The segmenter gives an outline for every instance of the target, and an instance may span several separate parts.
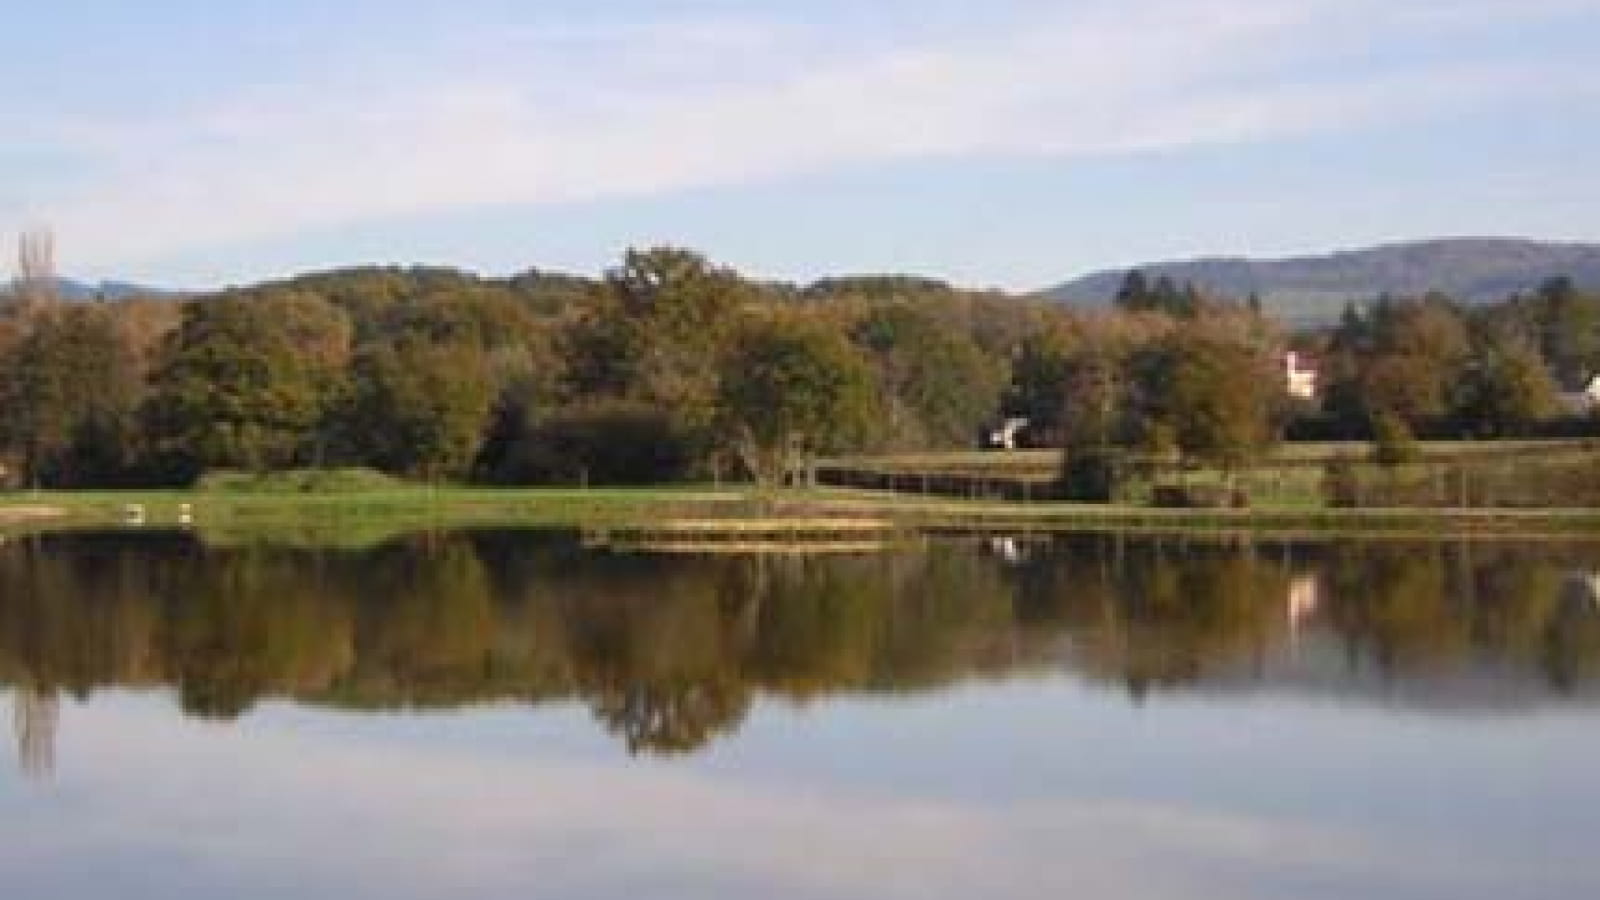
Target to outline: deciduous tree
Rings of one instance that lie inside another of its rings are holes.
[[[737,348],[729,357],[722,390],[723,429],[743,464],[761,484],[776,484],[816,453],[848,449],[859,442],[869,426],[873,408],[872,374],[856,349],[839,333],[784,317],[753,322],[742,332]]]
[[[180,327],[168,340],[155,371],[146,420],[156,448],[178,472],[190,477],[207,467],[269,469],[290,466],[311,458],[321,437],[319,427],[339,384],[338,352],[317,340],[338,316],[319,301],[295,299],[284,302],[236,295],[189,303]]]

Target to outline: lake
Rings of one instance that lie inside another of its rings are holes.
[[[561,533],[493,531],[421,535],[362,549],[309,548],[128,531],[14,538],[0,546],[0,703],[10,708],[12,757],[0,774],[0,890],[6,898],[915,898],[1574,898],[1600,895],[1600,545],[1573,542],[1282,541],[1103,535],[933,542],[879,553],[800,556],[653,555],[589,549]]]

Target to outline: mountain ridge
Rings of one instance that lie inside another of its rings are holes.
[[[1585,288],[1600,289],[1600,243],[1552,241],[1502,237],[1456,237],[1394,242],[1321,254],[1264,259],[1241,256],[1206,256],[1097,271],[1042,291],[1040,295],[1066,304],[1091,307],[1110,303],[1127,272],[1137,269],[1151,278],[1166,276],[1216,294],[1240,299],[1256,293],[1268,311],[1296,324],[1318,324],[1335,320],[1348,302],[1366,302],[1383,295],[1412,296],[1437,291],[1469,304],[1491,303],[1533,289],[1548,278],[1566,275]]]
[[[1218,254],[1098,270],[1037,292],[1037,296],[1073,306],[1092,307],[1109,305],[1127,273],[1136,269],[1153,279],[1164,275],[1214,294],[1239,299],[1258,294],[1267,310],[1296,325],[1323,324],[1335,320],[1349,302],[1363,303],[1383,295],[1414,296],[1437,290],[1467,304],[1495,303],[1513,294],[1530,291],[1550,277],[1570,276],[1581,288],[1600,290],[1600,242],[1548,241],[1511,237],[1449,237],[1391,242],[1318,254],[1270,258]],[[58,277],[58,294],[69,301],[120,300],[136,297],[179,297],[193,294],[118,280],[92,281]],[[0,294],[10,286],[0,283]]]

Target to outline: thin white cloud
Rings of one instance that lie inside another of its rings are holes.
[[[230,88],[206,108],[149,120],[54,122],[39,130],[61,155],[79,161],[72,177],[0,201],[0,227],[25,219],[54,221],[70,256],[102,268],[215,246],[384,219],[492,206],[581,202],[747,182],[840,166],[976,154],[1077,156],[1269,139],[1460,108],[1510,95],[1594,90],[1600,78],[1564,59],[1468,60],[1302,78],[1306,62],[1337,69],[1340,56],[1378,42],[1585,8],[1575,0],[1536,0],[1534,4],[1424,0],[1395,15],[1375,0],[1319,0],[1290,4],[1252,0],[1159,0],[1136,5],[1088,2],[1065,14],[1018,13],[970,36],[909,38],[908,43],[830,42],[826,30],[750,20],[537,28],[496,34],[481,54],[444,54],[362,75],[299,73],[300,81]]]

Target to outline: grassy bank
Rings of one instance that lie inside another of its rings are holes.
[[[1214,468],[1147,468],[1130,456],[1116,490],[1122,504],[1136,507],[1151,506],[1157,485],[1190,487],[1229,484],[1242,490],[1257,510],[1319,512],[1330,502],[1329,466],[1337,462],[1348,473],[1338,506],[1403,507],[1543,508],[1600,506],[1600,441],[1589,439],[1561,440],[1432,441],[1416,443],[1411,460],[1395,465],[1377,465],[1369,443],[1285,443],[1253,465],[1225,474]],[[913,453],[821,460],[816,469],[819,480],[833,486],[945,498],[1031,500],[1051,497],[1061,462],[1060,451]]]
[[[128,524],[130,509],[140,510],[144,528],[191,526],[210,536],[228,537],[270,534],[334,543],[365,543],[380,537],[410,531],[471,527],[583,527],[681,517],[749,514],[753,508],[744,492],[688,488],[593,490],[520,490],[409,486],[357,492],[303,493],[223,493],[181,490],[82,492],[31,492],[0,495],[0,526],[12,531],[63,528],[117,527]],[[182,521],[186,506],[189,522]]]
[[[1237,531],[1287,533],[1548,535],[1600,534],[1600,509],[1556,509],[1538,510],[1260,508],[1244,510],[1165,510],[1145,507],[945,500],[865,491],[827,490],[760,493],[736,489],[684,488],[592,490],[434,488],[404,487],[357,493],[222,494],[188,491],[92,492],[44,492],[0,496],[0,527],[10,532],[123,526],[130,505],[144,510],[143,528],[179,527],[181,509],[188,504],[193,526],[209,539],[227,542],[269,539],[333,545],[365,545],[405,532],[474,527],[558,527],[600,532],[624,528],[640,531],[685,520],[736,523],[870,517],[887,520],[906,533],[954,533],[1075,530]]]
[[[367,470],[302,470],[262,475],[215,473],[193,490],[78,492],[17,492],[0,495],[0,532],[122,526],[137,508],[140,527],[194,527],[212,541],[243,542],[266,539],[324,545],[368,545],[405,532],[478,527],[558,527],[593,533],[671,531],[674,522],[711,522],[734,537],[739,523],[765,523],[781,530],[807,520],[865,518],[887,521],[897,533],[1099,530],[1221,531],[1291,533],[1551,535],[1600,534],[1600,508],[1471,509],[1415,504],[1402,508],[1330,509],[1322,501],[1320,462],[1354,453],[1351,445],[1287,445],[1274,459],[1245,476],[1255,501],[1251,509],[1157,509],[1139,501],[1109,505],[954,498],[847,488],[761,492],[745,487],[690,486],[629,489],[510,489],[427,486],[403,483]],[[1426,444],[1428,459],[1472,460],[1472,472],[1526,480],[1542,465],[1600,466],[1600,451],[1575,441]],[[1009,473],[1046,482],[1059,455],[1040,452],[1016,454],[949,453],[860,459],[854,463],[884,469],[923,467],[932,472]],[[1407,484],[1437,485],[1440,498],[1455,497],[1454,485],[1423,463],[1386,469],[1364,462],[1357,465],[1361,491],[1369,498],[1401,497]],[[1203,481],[1208,473],[1190,473],[1188,481]]]

